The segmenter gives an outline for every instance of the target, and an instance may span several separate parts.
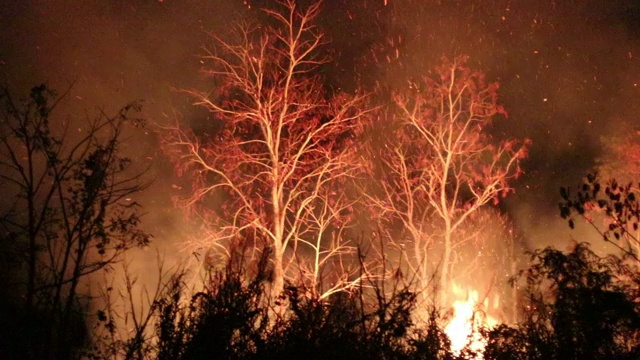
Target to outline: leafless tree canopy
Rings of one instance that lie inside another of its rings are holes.
[[[179,124],[170,130],[165,140],[165,147],[173,159],[179,172],[194,177],[192,193],[182,203],[204,220],[211,230],[210,236],[194,243],[193,250],[219,247],[226,250],[230,242],[243,241],[249,238],[261,240],[273,250],[274,292],[282,291],[284,278],[290,274],[317,277],[323,260],[348,250],[340,239],[331,237],[328,230],[340,228],[349,209],[349,200],[340,193],[338,184],[357,174],[360,164],[354,155],[354,142],[363,129],[363,97],[325,91],[322,80],[317,74],[318,67],[329,60],[322,55],[323,35],[314,24],[319,11],[319,3],[299,9],[294,0],[279,2],[277,9],[265,11],[273,21],[272,25],[258,27],[245,25],[235,30],[233,42],[214,37],[215,45],[203,58],[206,67],[203,71],[211,78],[215,88],[214,92],[188,91],[197,105],[206,107],[212,115],[211,133],[196,133]],[[303,271],[289,267],[301,261],[298,256],[305,253],[298,248],[306,245],[314,254],[312,264]]]
[[[456,233],[469,216],[491,201],[496,202],[511,190],[507,182],[521,174],[519,162],[526,157],[529,142],[512,140],[497,142],[490,138],[486,130],[495,118],[506,113],[497,100],[498,84],[486,82],[482,73],[470,69],[466,64],[466,58],[461,57],[451,61],[444,59],[441,65],[421,82],[413,84],[407,91],[397,93],[394,97],[395,108],[393,137],[385,146],[381,154],[384,179],[378,183],[380,196],[373,194],[369,196],[382,216],[390,216],[400,221],[411,238],[413,258],[413,268],[423,279],[427,279],[433,270],[427,267],[430,262],[440,265],[440,284],[446,287],[450,279],[452,255],[469,238]],[[435,253],[436,246],[444,252],[437,259],[427,258]]]

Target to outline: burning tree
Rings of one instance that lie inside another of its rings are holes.
[[[496,143],[486,131],[498,115],[506,116],[506,112],[497,102],[498,84],[487,82],[483,74],[468,67],[466,58],[460,57],[452,61],[444,60],[430,76],[425,77],[422,82],[412,85],[408,91],[398,93],[393,97],[396,110],[392,139],[386,142],[380,153],[384,179],[380,183],[380,196],[370,196],[383,217],[399,220],[409,235],[413,255],[410,264],[424,287],[429,279],[430,263],[440,263],[440,285],[446,288],[451,280],[454,253],[472,238],[460,231],[469,217],[484,205],[507,195],[510,189],[508,181],[521,175],[519,162],[526,157],[529,141],[508,140]],[[428,258],[437,243],[442,245],[442,256],[435,262]]]
[[[178,125],[168,131],[165,145],[179,173],[193,176],[193,188],[183,204],[205,221],[212,233],[206,238],[191,245],[200,250],[217,248],[226,252],[231,244],[252,239],[265,241],[272,252],[274,294],[281,292],[286,277],[295,274],[300,279],[312,279],[315,287],[321,276],[321,267],[331,258],[350,251],[338,235],[330,236],[345,225],[351,202],[340,190],[341,184],[358,173],[359,161],[353,152],[354,141],[363,129],[363,96],[352,96],[336,91],[326,91],[317,71],[328,59],[319,52],[326,39],[314,24],[320,9],[319,2],[302,9],[292,0],[277,2],[277,10],[265,9],[271,25],[255,26],[244,25],[235,31],[236,43],[215,38],[216,46],[202,60],[212,65],[203,72],[214,80],[214,92],[187,91],[196,99],[195,104],[210,110],[212,121],[206,132],[190,130]],[[309,266],[289,267],[304,262],[300,248],[306,245],[315,254]],[[337,280],[330,291],[337,291],[350,283]]]

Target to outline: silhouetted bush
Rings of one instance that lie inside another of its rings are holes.
[[[456,357],[451,353],[451,343],[449,338],[444,332],[440,322],[441,320],[439,313],[435,308],[432,308],[425,328],[417,330],[414,338],[409,341],[412,347],[414,359],[429,360],[452,360]]]
[[[443,322],[436,308],[431,307],[426,324],[413,324],[411,315],[415,310],[416,295],[398,281],[385,292],[381,282],[372,281],[349,293],[340,293],[326,299],[310,297],[298,287],[289,285],[275,303],[270,303],[270,282],[268,264],[264,256],[253,276],[248,276],[243,267],[229,264],[224,271],[212,273],[204,290],[185,300],[186,290],[180,276],[174,278],[163,298],[154,304],[158,320],[154,330],[156,350],[146,354],[146,358],[169,359],[299,359],[432,359],[443,360],[474,359],[477,355],[469,347],[456,356],[450,349],[450,342],[443,330]],[[529,299],[520,324],[510,326],[503,324],[483,331],[486,341],[484,359],[637,359],[640,355],[638,337],[640,326],[640,316],[635,300],[637,296],[637,275],[617,257],[600,258],[581,243],[569,254],[550,248],[533,252],[531,266],[516,278],[524,282]]]
[[[368,286],[335,295],[323,300],[310,296],[299,287],[289,285],[275,303],[269,303],[269,279],[266,258],[264,256],[255,275],[248,279],[242,267],[227,266],[226,270],[212,274],[207,287],[194,295],[184,304],[185,290],[180,278],[175,279],[162,299],[156,303],[158,321],[155,328],[158,359],[264,359],[268,358],[297,359],[303,356],[307,359],[453,359],[446,336],[438,326],[437,313],[434,309],[426,329],[417,329],[410,319],[415,307],[415,294],[402,286],[394,286],[390,294],[385,294],[378,282],[371,282]]]
[[[532,255],[532,266],[520,274],[520,279],[524,279],[529,297],[529,303],[522,323],[514,327],[502,325],[487,332],[488,342],[485,359],[640,359],[639,337],[640,331],[640,315],[637,300],[638,274],[625,265],[623,259],[612,256],[602,258],[593,253],[586,244],[579,244],[568,254],[551,248],[535,251]]]
[[[157,302],[158,320],[155,331],[158,339],[158,359],[234,359],[247,358],[259,349],[266,338],[269,321],[267,309],[264,305],[266,276],[266,257],[262,258],[256,275],[247,285],[244,281],[245,275],[241,267],[237,269],[230,263],[225,271],[212,273],[205,289],[192,296],[188,305],[182,306],[182,295],[184,288],[180,278],[174,279],[170,290],[164,298]]]

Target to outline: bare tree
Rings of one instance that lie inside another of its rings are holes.
[[[481,207],[506,195],[511,190],[507,182],[520,174],[519,161],[526,157],[529,141],[520,142],[511,140],[495,143],[487,132],[495,117],[507,114],[497,102],[497,84],[486,82],[482,73],[467,68],[465,57],[459,57],[452,61],[446,60],[421,82],[412,85],[409,90],[395,95],[394,100],[397,111],[391,139],[386,142],[380,153],[384,177],[379,183],[381,196],[374,194],[369,197],[384,218],[400,220],[409,237],[413,256],[410,264],[421,279],[429,279],[429,263],[438,263],[440,272],[440,286],[447,288],[453,268],[452,254],[467,243],[471,237],[457,232],[469,217]],[[435,261],[427,258],[440,243],[443,255]]]
[[[321,6],[317,3],[305,8],[299,8],[294,0],[278,1],[276,10],[266,9],[271,25],[253,26],[243,25],[235,33],[236,43],[215,38],[217,46],[202,59],[211,66],[203,71],[214,81],[214,92],[187,91],[196,99],[195,104],[211,111],[211,121],[202,131],[190,130],[178,125],[167,132],[165,146],[179,172],[194,177],[192,192],[182,203],[200,217],[212,232],[210,236],[193,244],[194,250],[212,249],[217,246],[224,251],[234,241],[250,238],[264,241],[272,250],[274,295],[282,290],[286,276],[299,273],[294,260],[304,244],[311,245],[311,250],[324,256],[340,255],[344,249],[325,253],[324,245],[318,242],[332,241],[328,229],[341,226],[349,210],[346,196],[341,196],[341,183],[358,173],[359,159],[354,155],[354,142],[363,129],[363,96],[352,96],[336,91],[326,91],[316,70],[329,60],[320,52],[325,38],[314,24]],[[314,261],[316,267],[322,262]]]
[[[79,312],[80,295],[77,287],[83,278],[116,262],[124,251],[135,245],[146,245],[150,237],[139,229],[138,204],[130,198],[145,187],[141,180],[142,173],[130,174],[130,160],[118,155],[125,125],[141,123],[129,118],[129,113],[139,109],[136,104],[125,107],[115,117],[101,113],[94,119],[89,119],[77,134],[70,133],[69,124],[51,116],[59,98],[43,85],[33,88],[28,99],[16,102],[5,87],[0,95],[0,176],[4,195],[0,225],[4,238],[18,245],[18,261],[26,267],[26,276],[16,279],[17,295],[24,298],[25,313],[30,316],[39,312],[48,316],[48,320],[38,320],[46,334],[32,335],[39,340],[33,348],[43,350],[35,357],[66,357],[65,352],[70,350],[68,341],[78,341],[79,335],[72,332],[74,327],[83,327],[83,313]]]

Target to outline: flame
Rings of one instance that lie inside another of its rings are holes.
[[[486,314],[486,309],[489,301],[486,299],[481,303],[479,299],[478,291],[471,289],[466,291],[462,288],[454,284],[453,287],[453,293],[457,296],[466,293],[466,300],[457,300],[452,304],[453,312],[453,316],[446,326],[444,330],[451,342],[451,349],[457,356],[469,344],[469,349],[478,354],[483,352],[486,342],[479,332],[480,327],[490,328],[498,324],[496,319]]]

